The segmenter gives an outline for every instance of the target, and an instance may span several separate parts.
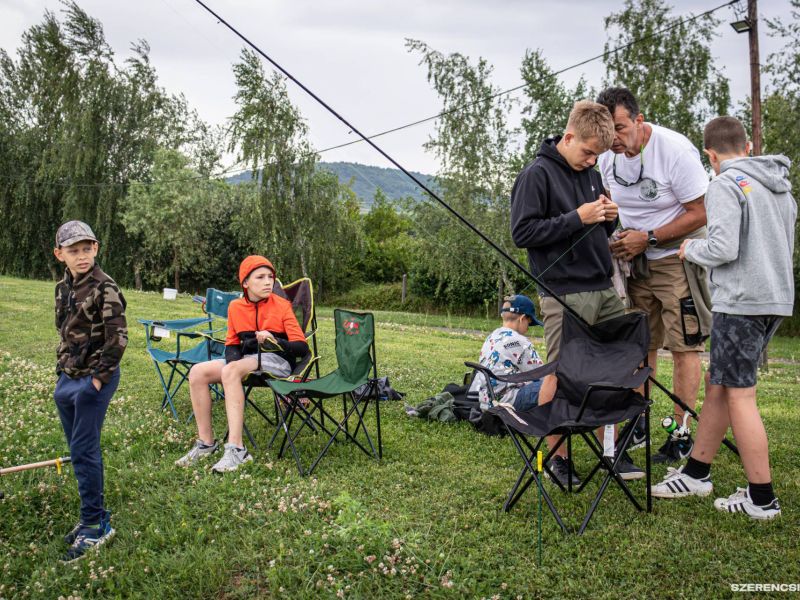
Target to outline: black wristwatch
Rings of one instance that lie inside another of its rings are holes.
[[[653,230],[649,230],[647,233],[647,242],[650,247],[656,247],[658,243],[658,241]]]

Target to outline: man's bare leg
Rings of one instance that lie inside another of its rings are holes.
[[[701,362],[698,352],[681,352],[673,351],[673,392],[687,405],[694,410],[701,380]],[[679,424],[683,424],[684,410],[675,403],[674,408],[674,415]],[[689,422],[687,418],[687,427]]]

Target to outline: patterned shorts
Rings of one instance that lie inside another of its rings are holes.
[[[711,384],[737,388],[752,387],[756,385],[758,364],[764,349],[782,321],[782,317],[769,315],[757,316],[734,315],[713,312],[709,374]]]

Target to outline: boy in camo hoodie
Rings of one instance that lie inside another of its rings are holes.
[[[68,221],[57,230],[54,254],[66,266],[64,278],[57,284],[55,294],[55,324],[61,339],[57,351],[57,382],[54,397],[68,444],[81,502],[80,521],[64,538],[69,548],[61,562],[70,562],[81,558],[88,550],[98,547],[112,538],[115,532],[110,523],[110,514],[104,507],[103,464],[100,443],[101,430],[108,406],[120,380],[119,364],[127,344],[126,302],[117,284],[94,263],[99,244],[90,227],[81,221]]]

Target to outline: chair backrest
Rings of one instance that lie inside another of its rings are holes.
[[[284,285],[276,280],[272,292],[291,301],[294,313],[305,335],[309,348],[309,353],[295,364],[292,375],[302,375],[318,355],[316,336],[317,326],[312,282],[310,278],[305,277]],[[319,378],[319,365],[315,362],[316,374]]]
[[[340,375],[348,382],[358,382],[368,378],[370,369],[376,372],[374,342],[375,337],[374,324],[374,316],[370,313],[360,313],[339,309],[334,309],[336,358]]]
[[[626,380],[647,357],[650,338],[647,317],[644,313],[631,313],[589,326],[565,310],[562,327],[562,343],[556,372],[558,380],[559,395],[564,397],[572,404],[580,405],[589,384],[602,382],[615,383]],[[611,410],[627,400],[627,394],[613,391],[599,391],[590,398],[590,406],[595,409]]]
[[[226,292],[212,288],[208,288],[206,292],[206,297],[203,308],[206,313],[220,318],[227,319],[228,309],[231,302],[236,299],[242,297],[242,292]]]

